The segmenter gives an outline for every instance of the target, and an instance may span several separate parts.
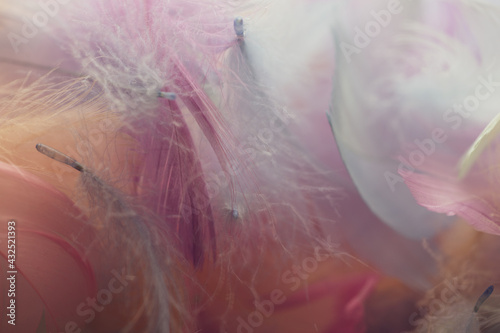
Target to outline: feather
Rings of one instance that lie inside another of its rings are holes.
[[[119,249],[125,260],[126,270],[139,277],[142,281],[142,287],[145,291],[145,295],[135,301],[141,304],[135,318],[124,325],[124,331],[129,331],[136,327],[138,319],[147,320],[146,330],[168,332],[172,329],[178,330],[176,320],[170,317],[174,307],[178,305],[175,298],[173,281],[168,281],[174,274],[168,271],[171,260],[171,256],[166,250],[165,242],[169,239],[168,234],[153,222],[145,220],[148,214],[143,211],[141,215],[130,205],[122,193],[105,183],[88,169],[75,160],[64,154],[42,144],[38,144],[36,148],[40,152],[51,158],[68,165],[81,172],[81,186],[88,196],[89,208],[88,214],[98,230],[102,231],[102,236],[98,237],[104,248],[109,247]],[[178,313],[183,308],[177,308]]]
[[[69,198],[46,182],[16,167],[1,163],[0,170],[2,184],[0,196],[2,201],[1,217],[4,221],[0,233],[3,241],[0,256],[3,268],[2,273],[2,291],[10,291],[11,297],[2,297],[2,309],[12,305],[10,299],[15,301],[13,316],[8,319],[14,321],[10,324],[3,318],[1,330],[8,333],[13,322],[17,329],[33,333],[38,328],[38,320],[28,321],[21,319],[26,317],[39,318],[46,313],[46,328],[51,331],[63,330],[67,322],[72,321],[77,325],[83,325],[83,320],[75,314],[80,303],[97,292],[97,285],[94,267],[97,258],[90,246],[95,235],[94,230],[81,219],[81,213]],[[12,239],[8,243],[13,246],[7,252],[7,239]],[[63,293],[65,297],[58,297],[59,293]]]
[[[496,28],[498,9],[476,3],[473,11],[466,2],[439,1],[435,2],[422,1],[414,4],[402,4],[398,7],[384,8],[382,4],[374,4],[370,15],[362,15],[352,11],[350,22],[343,18],[339,19],[336,28],[337,54],[337,71],[330,117],[337,144],[350,173],[363,198],[377,215],[397,231],[408,237],[428,237],[436,234],[450,223],[452,219],[432,213],[418,205],[403,180],[450,169],[454,173],[459,158],[472,143],[481,129],[496,116],[498,97],[493,91],[483,90],[492,87],[494,69],[495,48],[488,43],[484,32]],[[361,22],[373,22],[381,28],[372,33],[361,30]],[[377,19],[390,21],[389,25],[377,23]],[[358,29],[353,35],[351,27]],[[489,17],[484,15],[489,9]]]
[[[40,115],[44,129],[30,137],[31,150],[38,141],[55,148],[68,156],[44,147],[42,151],[81,170],[80,178],[69,168],[58,166],[54,174],[52,161],[43,161],[44,168],[34,168],[31,162],[22,165],[53,179],[58,176],[65,181],[59,184],[81,208],[98,232],[98,244],[118,249],[104,258],[103,267],[109,267],[109,260],[127,264],[127,273],[135,277],[139,295],[151,300],[134,307],[134,291],[128,291],[127,312],[134,314],[124,329],[175,330],[190,321],[190,307],[185,301],[183,292],[176,293],[172,288],[178,285],[189,291],[190,279],[183,280],[186,260],[197,270],[224,269],[231,274],[231,288],[239,278],[246,280],[249,288],[254,288],[251,277],[238,272],[249,262],[259,258],[270,248],[280,245],[274,257],[281,262],[284,257],[292,257],[304,248],[310,248],[310,240],[323,238],[322,229],[334,229],[330,214],[336,189],[328,183],[328,173],[302,145],[297,137],[286,128],[293,115],[285,109],[301,109],[295,105],[286,105],[280,93],[289,89],[285,75],[270,76],[259,55],[259,48],[272,43],[266,24],[248,19],[243,42],[234,30],[233,8],[210,1],[200,3],[182,2],[93,1],[85,3],[72,3],[62,9],[47,34],[40,34],[46,48],[58,44],[64,47],[53,54],[65,61],[46,78],[29,87],[31,93],[53,89],[53,94],[41,99],[39,94],[28,100],[31,112],[19,113],[31,117],[39,109],[31,106],[48,104]],[[72,120],[68,127],[77,140],[61,143],[68,134],[54,135],[50,142],[43,139],[59,125],[64,124],[64,115]],[[37,73],[53,66],[53,59],[40,58],[41,66],[31,61],[15,62],[16,67],[28,66]],[[261,11],[257,16],[254,2],[240,6],[240,15],[264,18]],[[316,41],[301,35],[318,50],[328,30],[327,22],[320,28],[321,34]],[[284,60],[291,48],[300,49],[290,38],[288,48],[281,49],[275,42],[274,50]],[[291,70],[307,74],[298,58],[297,63],[282,68],[281,75]],[[292,30],[286,19],[271,24],[280,28],[283,37]],[[104,135],[103,146],[94,144],[90,132]],[[295,20],[306,17],[298,9],[289,11]],[[299,2],[303,8],[313,8],[318,16],[322,8]],[[16,125],[30,122],[13,113]],[[104,320],[99,317],[90,325],[97,330]],[[100,266],[100,282],[105,283],[107,275]],[[315,102],[314,111],[323,112],[325,106]],[[20,97],[12,92],[11,110]],[[308,119],[307,107],[302,107],[302,119]],[[281,3],[271,8],[278,14],[283,7]],[[161,317],[161,313],[170,314],[171,322]],[[61,76],[71,78],[57,86]],[[74,90],[68,89],[71,81],[75,83]],[[53,118],[53,126],[44,126]],[[108,119],[112,125],[101,126]],[[125,252],[120,261],[118,251]],[[17,158],[11,162],[21,164]]]
[[[358,21],[347,22],[339,18],[336,28],[337,63],[330,115],[330,120],[340,152],[353,180],[364,199],[378,217],[397,231],[410,238],[429,237],[446,225],[446,219],[432,214],[416,204],[409,190],[391,178],[393,172],[397,177],[398,165],[407,164],[397,159],[398,155],[407,156],[406,150],[419,133],[426,133],[426,126],[432,126],[435,116],[429,111],[418,116],[422,119],[418,127],[410,112],[421,107],[416,105],[408,98],[401,100],[408,105],[399,105],[398,94],[404,95],[403,89],[415,83],[416,103],[419,103],[419,75],[412,75],[410,82],[400,86],[398,82],[403,80],[406,72],[411,73],[411,63],[405,65],[405,52],[412,52],[404,47],[398,48],[406,42],[410,48],[414,32],[400,31],[399,27],[403,19],[411,20],[414,12],[410,10],[405,11],[400,7],[392,14],[383,9],[381,4],[373,4],[372,9],[389,13],[391,24],[375,39],[370,39],[370,50],[364,48],[362,54],[347,53],[355,35],[347,31],[358,22],[369,21],[370,18],[353,18]],[[401,65],[400,70],[396,70],[391,64]],[[381,133],[388,135],[390,139],[381,138]],[[397,33],[407,33],[400,38]],[[380,70],[387,67],[385,74]],[[349,5],[344,9],[349,13]],[[398,40],[402,41],[398,44],[392,44]]]
[[[452,264],[463,256],[471,242],[445,247],[454,234],[450,222],[462,217],[478,229],[497,234],[494,185],[479,174],[494,165],[495,136],[469,157],[470,173],[461,181],[451,169],[496,113],[497,97],[481,101],[480,111],[458,119],[452,105],[465,99],[482,81],[496,85],[491,64],[498,52],[484,32],[495,25],[496,4],[476,1],[418,1],[404,4],[402,13],[380,0],[369,4],[362,2],[286,0],[232,1],[124,0],[70,2],[25,0],[21,5],[3,3],[0,29],[18,33],[37,25],[28,21],[42,9],[50,19],[32,38],[0,41],[0,66],[3,71],[0,80],[0,160],[57,187],[69,200],[52,214],[62,214],[75,204],[79,223],[92,230],[93,242],[84,245],[87,253],[102,252],[98,259],[83,263],[68,244],[41,231],[32,234],[66,250],[79,268],[92,269],[97,290],[105,289],[117,268],[130,283],[81,328],[95,332],[219,332],[226,331],[347,332],[399,332],[410,327],[405,313],[414,311],[416,299],[442,276],[457,275]],[[484,286],[494,283],[495,269],[483,264],[483,258],[476,258],[467,272],[492,272],[437,316],[423,316],[428,326],[453,331],[476,332],[496,326],[495,294],[485,301]],[[355,44],[367,21],[382,21],[388,12],[392,21],[364,47]],[[426,161],[409,167],[400,158],[413,161],[417,148]],[[37,309],[30,331],[34,331],[43,309]],[[346,57],[346,42],[359,50]],[[392,192],[386,173],[398,181]],[[325,114],[328,104],[333,137]],[[467,228],[470,238],[477,233]]]

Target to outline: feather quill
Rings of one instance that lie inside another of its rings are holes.
[[[125,262],[127,270],[141,281],[145,294],[132,301],[140,304],[139,309],[134,318],[123,327],[124,332],[132,331],[137,328],[138,320],[146,320],[145,329],[149,332],[163,332],[180,331],[185,323],[176,318],[172,318],[170,314],[184,312],[185,310],[179,307],[179,299],[175,299],[181,294],[175,292],[174,280],[169,280],[175,275],[170,270],[175,265],[167,246],[169,238],[166,230],[162,230],[157,223],[147,220],[147,212],[139,213],[129,204],[122,193],[105,183],[88,169],[73,159],[54,149],[39,143],[36,148],[42,153],[49,157],[66,164],[81,172],[80,180],[83,191],[88,195],[89,207],[88,215],[101,233],[99,240],[104,248],[109,247],[117,249],[124,259],[120,260]],[[182,313],[185,317],[187,313]]]

